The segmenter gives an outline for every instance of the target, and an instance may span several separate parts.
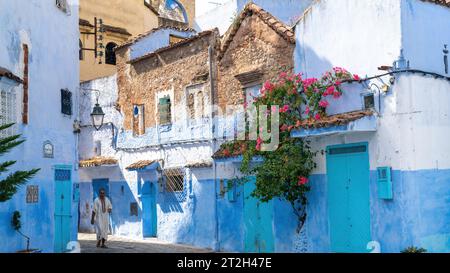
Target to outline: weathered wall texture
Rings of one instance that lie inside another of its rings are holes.
[[[252,15],[243,20],[233,39],[226,50],[222,53],[223,57],[219,60],[218,67],[218,104],[223,110],[228,105],[244,104],[244,93],[243,86],[236,77],[237,75],[254,71],[259,71],[263,73],[260,83],[276,78],[281,71],[292,71],[294,66],[292,55],[293,56],[295,45],[281,36],[256,15]]]
[[[29,0],[7,1],[1,0],[0,6],[0,65],[22,78],[24,69],[23,58],[23,44],[28,44],[29,56],[28,124],[23,124],[21,119],[23,86],[20,85],[14,89],[16,95],[17,131],[27,141],[1,157],[1,161],[14,160],[18,161],[11,170],[28,170],[34,168],[41,168],[40,172],[26,184],[39,186],[39,203],[26,203],[26,186],[21,187],[13,199],[0,204],[0,252],[13,252],[26,249],[26,240],[11,228],[11,215],[17,209],[22,215],[22,232],[31,237],[31,248],[37,248],[47,252],[54,252],[55,218],[55,167],[59,165],[67,165],[71,167],[73,184],[78,183],[76,135],[73,131],[73,123],[76,118],[79,81],[78,46],[75,42],[78,38],[78,0],[69,1],[71,13],[67,14],[58,9],[53,0]],[[67,88],[72,92],[73,116],[68,116],[61,113],[61,99],[60,90]],[[70,240],[77,240],[77,205],[73,201],[70,234]],[[43,144],[46,140],[54,144],[54,158],[43,158]]]
[[[172,94],[171,98],[174,105],[172,107],[173,123],[179,122],[183,117],[186,106],[186,98],[185,87],[200,83],[205,83],[204,95],[210,93],[209,82],[210,78],[209,73],[209,61],[208,46],[215,47],[216,37],[214,32],[204,32],[199,38],[167,50],[161,52],[152,54],[144,59],[136,61],[130,64],[124,63],[128,61],[127,54],[124,49],[119,50],[118,78],[119,92],[118,104],[121,110],[124,114],[124,127],[127,131],[132,129],[133,111],[133,105],[138,104],[144,104],[145,108],[145,127],[149,128],[153,127],[159,123],[157,112],[157,95],[164,92]]]

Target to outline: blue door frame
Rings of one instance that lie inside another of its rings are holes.
[[[266,203],[264,203],[253,197],[251,197],[251,194],[254,190],[256,186],[255,183],[257,178],[253,177],[248,182],[244,184],[244,224],[245,222],[244,231],[244,249],[246,253],[270,253],[274,252],[274,238],[272,225],[273,221],[273,201]]]
[[[62,253],[67,249],[67,245],[70,241],[71,235],[72,209],[72,178],[71,180],[72,173],[71,171],[72,167],[64,165],[55,166],[54,178],[55,182],[55,210],[54,217],[55,215],[54,248],[55,253]]]
[[[368,252],[367,245],[371,240],[370,223],[370,191],[369,187],[370,177],[370,172],[368,148],[368,143],[357,143],[346,145],[339,145],[327,147],[327,169],[328,191],[328,205],[331,252],[352,253],[360,253]]]
[[[141,197],[142,207],[143,234],[143,237],[157,237],[157,221],[156,198],[156,189],[155,184],[149,181],[145,181],[142,187],[142,193]]]

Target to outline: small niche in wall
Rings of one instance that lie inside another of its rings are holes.
[[[132,202],[131,204],[130,202],[130,216],[138,216],[138,204],[136,202]]]

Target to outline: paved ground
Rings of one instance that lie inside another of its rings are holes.
[[[156,239],[152,238],[140,240],[132,240],[124,238],[112,236],[109,236],[107,244],[108,249],[96,248],[96,238],[95,234],[88,234],[80,233],[78,236],[79,243],[81,244],[81,253],[205,253],[212,252],[211,250],[196,248],[191,246],[171,244],[159,241]]]

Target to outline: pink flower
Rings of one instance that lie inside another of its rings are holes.
[[[308,115],[310,112],[310,108],[308,105],[305,110],[305,114]]]
[[[259,151],[261,150],[261,146],[263,142],[263,140],[259,137],[258,137],[256,146],[256,150]]]
[[[309,88],[312,85],[318,81],[316,78],[310,78],[303,80],[303,84],[305,89]]]
[[[336,99],[340,98],[342,94],[339,92],[337,91],[333,93],[333,97]]]
[[[291,130],[295,127],[291,125],[291,126],[288,127],[288,131],[293,131]]]
[[[280,108],[279,112],[281,113],[285,113],[289,111],[290,107],[289,109],[289,105],[285,105],[281,108]]]
[[[223,150],[223,155],[227,157],[230,156],[230,153],[228,149],[224,149],[226,150]]]
[[[356,74],[355,75],[354,73],[353,78],[355,81],[359,81],[362,79]]]
[[[318,113],[314,116],[315,120],[320,120],[321,119],[321,115]]]
[[[336,81],[335,84],[337,86],[341,85],[342,84],[341,81]]]
[[[286,72],[282,72],[279,74],[279,78],[282,79],[287,77],[287,73]]]
[[[329,95],[332,95],[334,93],[335,89],[335,87],[333,86],[329,86],[326,90],[323,95],[325,97]]]
[[[289,127],[287,127],[289,126],[285,124],[283,125],[282,125],[280,129],[282,131],[280,132],[284,132],[287,131]]]
[[[309,179],[305,177],[299,177],[298,184],[299,186],[306,185],[309,181]]]
[[[263,86],[263,90],[261,91],[267,91],[271,92],[274,88],[274,86],[270,81],[266,81]]]
[[[323,100],[319,102],[319,106],[323,108],[325,108],[329,106],[329,102],[325,100]]]
[[[272,106],[271,109],[272,113],[275,113],[277,111],[277,107],[276,106]]]

